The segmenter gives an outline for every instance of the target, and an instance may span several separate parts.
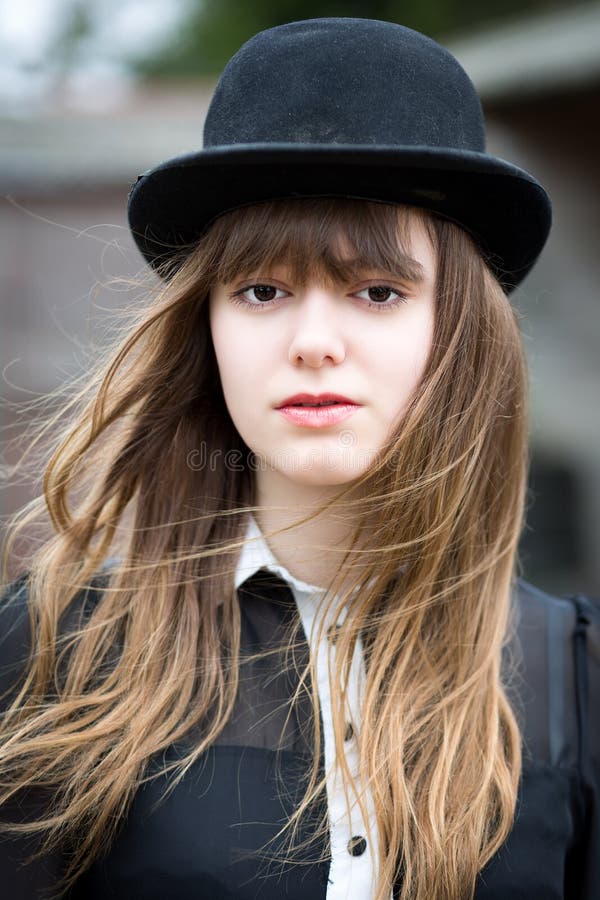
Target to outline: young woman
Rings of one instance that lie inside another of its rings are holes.
[[[163,281],[158,294],[64,413],[70,420],[46,466],[42,499],[56,531],[6,590],[1,610],[3,718],[0,734],[0,878],[9,898],[254,898],[390,899],[599,898],[600,629],[598,608],[588,598],[555,599],[514,578],[526,480],[525,370],[518,326],[507,295],[532,267],[549,233],[550,201],[534,177],[486,153],[480,103],[465,73],[443,48],[403,26],[362,19],[319,19],[276,27],[253,38],[233,57],[220,80],[206,121],[204,149],[169,161],[140,177],[129,198],[130,223],[139,248]],[[7,554],[33,514],[28,511],[12,529]]]

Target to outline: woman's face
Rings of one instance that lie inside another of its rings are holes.
[[[226,404],[237,431],[255,455],[258,496],[267,494],[270,480],[314,487],[341,486],[358,478],[370,467],[405,411],[423,375],[432,346],[434,319],[435,254],[422,224],[415,218],[409,227],[411,255],[418,265],[414,279],[400,278],[375,270],[361,272],[351,283],[331,284],[315,278],[302,285],[294,283],[289,268],[283,265],[212,288],[209,304],[210,326]],[[331,394],[347,399],[320,411],[295,405],[303,393],[316,403],[318,395]]]

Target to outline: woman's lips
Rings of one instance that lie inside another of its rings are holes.
[[[279,407],[278,410],[286,419],[294,424],[311,428],[317,428],[330,426],[345,420],[361,407],[357,404],[345,403],[336,403],[331,405],[313,406],[302,406],[294,405]]]

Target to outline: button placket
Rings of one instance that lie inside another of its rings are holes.
[[[348,896],[372,897],[373,884],[372,853],[366,838],[367,828],[357,798],[351,800],[350,816],[343,800],[344,816],[339,828],[344,831],[344,856],[351,872],[351,890]],[[360,716],[360,690],[362,674],[362,649],[359,641],[357,641],[348,676],[347,705],[347,720],[344,736],[343,750],[348,767],[360,792],[359,751],[358,745],[354,737],[354,722],[358,721]]]
[[[321,642],[316,644],[318,606],[312,597],[302,594],[296,597],[303,627],[317,666],[317,686],[322,712],[325,766],[328,775],[326,786],[329,816],[331,859],[326,900],[351,900],[356,897],[366,900],[372,900],[374,884],[372,862],[377,849],[366,840],[368,832],[357,799],[350,797],[350,813],[347,809],[341,771],[335,766],[335,736],[333,731],[332,704],[328,666],[329,657],[334,664],[337,637],[342,621],[325,625]],[[360,702],[360,684],[363,677],[362,662],[362,646],[358,640],[350,667],[347,696],[347,722],[343,738],[349,733],[349,724],[354,738],[355,723],[359,724]],[[343,750],[348,766],[359,787],[359,760],[357,740],[344,741]],[[367,811],[371,828],[371,834],[375,834],[372,804],[367,797]]]

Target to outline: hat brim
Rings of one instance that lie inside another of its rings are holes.
[[[474,237],[499,281],[509,291],[519,284],[532,268],[547,239],[551,223],[551,201],[541,184],[529,173],[497,157],[471,151],[416,146],[403,148],[361,145],[246,144],[212,148],[169,159],[140,176],[130,192],[128,210],[129,223],[134,239],[146,261],[155,269],[172,256],[177,248],[195,243],[213,220],[229,210],[272,199],[317,196],[345,197],[406,204],[429,209],[461,225]]]

